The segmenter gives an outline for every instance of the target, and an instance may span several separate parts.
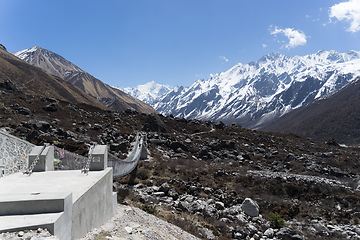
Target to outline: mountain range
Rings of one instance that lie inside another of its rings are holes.
[[[155,101],[163,96],[168,93],[171,89],[169,86],[156,83],[152,81],[145,84],[135,87],[117,88],[136,98],[150,105],[152,105]]]
[[[63,57],[46,49],[36,46],[35,47],[12,53],[17,57],[32,65],[40,68],[44,70],[48,73],[61,78],[73,84],[111,109],[121,111],[128,109],[134,109],[140,112],[147,113],[152,113],[156,111],[153,108],[146,104],[116,88],[111,87],[100,80],[94,77]]]
[[[318,141],[324,141],[333,137],[340,142],[348,144],[355,144],[360,142],[360,128],[356,122],[360,115],[357,110],[359,80],[354,81],[360,74],[360,52],[350,51],[339,53],[335,51],[320,51],[312,55],[290,57],[277,53],[269,54],[256,61],[245,64],[239,63],[227,71],[214,75],[209,80],[200,79],[188,88],[183,86],[172,88],[152,82],[133,88],[124,88],[110,87],[92,76],[59,55],[39,47],[35,47],[14,53],[18,57],[37,67],[33,67],[10,54],[1,46],[1,69],[0,76],[3,80],[10,79],[27,93],[33,94],[40,93],[47,97],[53,97],[72,102],[84,102],[104,109],[108,107],[117,110],[133,108],[141,112],[151,113],[155,111],[146,104],[153,106],[159,113],[179,117],[192,118],[230,123],[235,122],[245,127],[259,129],[267,131],[282,131],[293,132]],[[134,96],[142,101],[132,100]],[[120,96],[128,96],[124,101]]]
[[[360,75],[360,52],[351,50],[346,52],[340,53],[333,50],[329,51],[322,50],[316,53],[304,56],[297,56],[291,57],[276,53],[269,54],[256,61],[246,64],[240,63],[225,72],[219,73],[206,80],[200,79],[189,87],[176,87],[160,98],[153,101],[152,106],[161,114],[184,118],[218,121],[229,123],[235,122],[244,127],[256,129],[269,123],[289,112],[335,91],[340,89]]]
[[[307,104],[290,112],[262,128],[260,130],[271,131],[292,132],[309,138],[315,141],[324,142],[332,139],[337,142],[344,143],[348,145],[360,144],[360,77],[329,96],[318,99],[309,104]]]

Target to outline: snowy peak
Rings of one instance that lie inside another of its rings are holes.
[[[156,110],[165,115],[171,114],[178,117],[205,119],[230,123],[236,122],[245,127],[256,128],[273,120],[292,110],[304,105],[313,100],[337,90],[344,86],[360,75],[360,52],[351,50],[343,53],[322,50],[314,54],[291,57],[277,53],[268,54],[256,61],[245,64],[239,63],[227,71],[213,75],[207,80],[199,80],[189,87],[171,91],[160,100],[152,104]]]
[[[119,89],[136,98],[148,104],[152,104],[155,100],[163,96],[168,93],[171,89],[168,85],[164,85],[158,84],[153,81],[147,83],[142,85],[138,85],[137,87],[129,88],[119,88]]]
[[[38,46],[33,47],[13,53],[14,55],[30,64],[43,69],[49,73],[64,79],[75,72],[80,72],[84,73],[84,71],[77,66],[72,63],[61,56],[57,54],[46,49],[42,48]]]
[[[45,49],[35,45],[34,47],[13,53],[17,57],[32,65],[40,68],[51,74],[59,77],[73,84],[94,98],[98,100],[108,107],[115,110],[121,111],[132,108],[140,112],[147,113],[153,113],[154,109],[148,105],[117,89],[111,87],[83,70],[71,62],[59,55],[51,51]]]

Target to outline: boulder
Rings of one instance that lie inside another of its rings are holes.
[[[7,79],[0,83],[0,87],[5,89],[8,90],[18,92],[22,91],[21,90],[21,88],[19,87],[13,82],[8,78]]]
[[[219,210],[224,210],[225,208],[225,206],[223,202],[218,201],[216,202],[215,203],[215,208]]]
[[[169,184],[166,182],[164,183],[160,186],[159,191],[166,193],[168,193],[168,192],[170,188]]]
[[[275,233],[274,230],[275,229],[270,228],[266,230],[263,235],[267,237],[268,238],[273,238]]]
[[[23,126],[30,129],[40,130],[45,132],[49,130],[51,127],[51,126],[48,122],[44,121],[36,120],[34,119],[32,119],[28,121],[24,123],[23,122]]]
[[[165,124],[164,123],[157,114],[151,114],[153,115],[148,115],[148,116],[145,123],[143,127],[143,131],[150,132],[160,132],[164,133],[168,132],[168,131]]]
[[[52,103],[49,104],[43,107],[44,110],[48,112],[56,112],[58,110],[56,104]]]
[[[246,198],[243,202],[241,207],[246,214],[252,217],[257,217],[259,214],[259,207],[257,203],[250,198]]]
[[[282,228],[276,233],[276,237],[283,240],[301,240],[304,238],[297,234],[295,230],[291,229],[286,227],[287,228]]]
[[[19,107],[18,112],[20,115],[30,115],[31,111],[30,109],[23,107]]]
[[[171,188],[167,193],[168,196],[173,198],[175,201],[177,199],[179,195],[177,191],[173,188]]]

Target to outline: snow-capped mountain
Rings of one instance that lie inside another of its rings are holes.
[[[34,46],[34,47],[16,52],[12,53],[16,56],[21,59],[30,64],[41,68],[47,72],[51,74],[59,77],[63,79],[68,80],[73,75],[86,72],[77,66],[59,55],[46,49],[42,48],[38,46]]]
[[[139,85],[136,87],[119,88],[119,89],[136,98],[146,103],[151,105],[157,99],[163,96],[168,93],[171,89],[169,86],[165,85],[158,84],[153,81],[152,81],[143,85]]]
[[[98,100],[108,107],[112,109],[121,111],[132,108],[140,112],[149,113],[153,113],[154,109],[148,105],[129,95],[118,89],[116,89],[106,84],[59,55],[53,52],[37,46],[13,53],[17,57],[32,65],[40,68],[51,74],[59,77],[73,84],[85,92]]]
[[[240,63],[225,72],[219,73],[207,80],[201,79],[189,87],[175,88],[159,100],[153,103],[153,107],[159,112],[165,115],[171,114],[177,117],[193,118],[205,120],[222,121],[226,123],[236,122],[245,127],[256,128],[269,122],[281,116],[290,111],[306,104],[313,100],[339,89],[360,75],[360,52],[350,51],[339,53],[335,51],[325,51],[321,50],[315,54],[291,57],[276,53],[269,54],[256,61],[245,64]]]

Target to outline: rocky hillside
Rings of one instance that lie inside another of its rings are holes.
[[[175,88],[157,102],[153,103],[154,108],[161,114],[194,119],[220,121],[231,124],[235,122],[245,127],[255,129],[278,118],[288,112],[304,105],[327,94],[339,89],[360,75],[360,52],[350,51],[339,53],[335,51],[320,51],[311,55],[291,57],[276,53],[269,54],[256,61],[245,64],[239,63],[227,71],[217,74],[206,80],[202,78],[189,87]]]
[[[360,178],[359,149],[340,147],[336,142],[331,140],[324,143],[313,142],[294,134],[282,133],[269,133],[245,129],[236,124],[229,125],[213,122],[143,114],[129,110],[122,112],[107,110],[84,104],[74,104],[58,99],[33,96],[17,91],[16,84],[10,88],[5,84],[0,84],[0,126],[15,135],[39,145],[46,142],[86,156],[87,150],[86,143],[96,142],[110,145],[110,152],[123,159],[131,147],[136,131],[143,131],[147,136],[147,142],[151,158],[141,162],[136,170],[129,176],[117,179],[113,185],[118,192],[119,202],[135,205],[146,211],[170,222],[203,239],[261,239],[360,239],[360,233],[360,191],[359,182]],[[102,236],[114,237],[110,231]]]
[[[293,111],[283,116],[279,119],[268,125],[263,127],[262,129],[268,131],[280,131],[293,132],[312,139],[316,141],[325,141],[333,137],[337,141],[349,145],[358,145],[360,142],[360,127],[359,123],[360,115],[360,77],[353,82],[335,93],[315,101]]]
[[[17,85],[17,91],[21,91],[24,93],[34,95],[39,95],[43,97],[50,97],[68,101],[74,103],[85,103],[106,109],[107,107],[74,85],[58,77],[51,75],[36,67],[30,65],[11,54],[7,52],[5,47],[1,45],[0,52],[0,81],[3,84],[9,84],[13,83]]]
[[[73,84],[98,100],[108,107],[115,110],[121,111],[132,108],[140,112],[149,113],[156,112],[153,108],[146,104],[118,89],[112,87],[106,84],[84,71],[74,64],[57,54],[37,46],[13,53],[16,56],[30,64],[44,70],[48,73],[59,77]]]

